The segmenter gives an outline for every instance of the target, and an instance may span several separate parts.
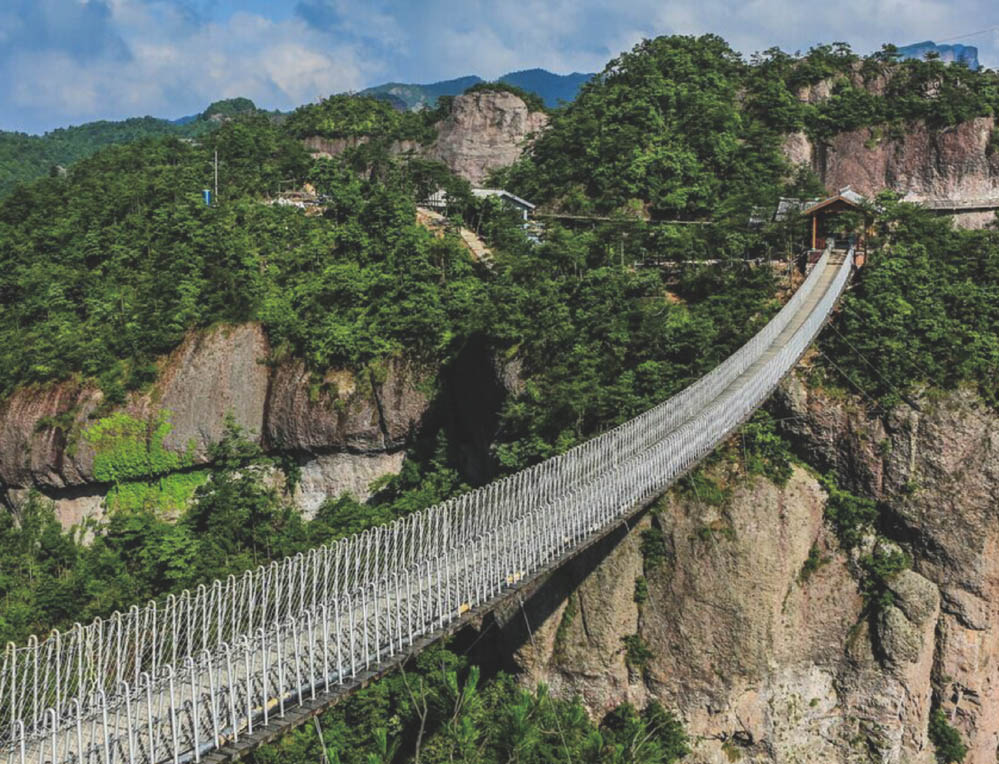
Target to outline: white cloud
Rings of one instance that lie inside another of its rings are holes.
[[[10,85],[0,92],[1,127],[40,128],[99,118],[117,118],[145,113],[170,116],[196,112],[220,97],[246,96],[269,108],[289,108],[319,96],[393,80],[424,82],[472,74],[493,78],[511,70],[540,66],[558,72],[600,70],[609,59],[648,36],[716,32],[745,55],[776,45],[793,52],[820,42],[847,41],[859,52],[875,51],[886,41],[901,44],[948,37],[996,23],[991,0],[846,0],[836,4],[805,0],[522,0],[517,3],[475,0],[287,0],[282,4],[241,0],[0,0],[0,76]],[[982,63],[999,65],[999,35],[987,34],[960,40],[979,47]]]
[[[114,0],[109,4],[111,25],[128,45],[130,59],[100,56],[81,61],[67,53],[42,46],[16,48],[3,61],[10,87],[0,98],[0,112],[9,118],[20,115],[26,123],[0,125],[4,128],[50,127],[65,123],[148,114],[175,116],[198,111],[219,98],[245,96],[267,107],[290,108],[328,93],[361,88],[378,66],[353,44],[339,43],[295,17],[280,21],[240,12],[221,22],[195,23],[169,3],[147,3],[136,0]]]

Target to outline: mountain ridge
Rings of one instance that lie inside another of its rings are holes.
[[[457,96],[473,85],[488,81],[477,75],[466,76],[429,83],[411,83],[391,82],[373,86],[360,91],[358,95],[369,95],[387,100],[397,106],[400,100],[409,109],[433,108],[441,96]],[[499,77],[496,81],[519,87],[540,97],[548,108],[556,108],[560,103],[574,100],[580,88],[593,77],[594,73],[573,72],[568,74],[557,74],[541,68],[534,68],[509,72]]]

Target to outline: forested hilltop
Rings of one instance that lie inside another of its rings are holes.
[[[440,163],[390,154],[392,140],[426,140],[432,114],[402,114],[376,99],[341,96],[301,108],[279,123],[259,113],[234,114],[191,142],[169,134],[103,150],[0,201],[0,416],[13,400],[69,388],[94,390],[91,409],[68,406],[30,426],[64,450],[92,449],[95,474],[107,491],[107,517],[67,532],[39,492],[0,517],[0,641],[17,641],[279,558],[427,506],[481,482],[560,452],[654,405],[719,363],[769,319],[789,290],[788,269],[750,265],[749,260],[785,262],[805,241],[799,220],[749,227],[750,211],[785,196],[814,197],[824,191],[807,169],[791,166],[780,149],[786,133],[803,129],[816,141],[861,125],[901,131],[916,120],[938,129],[999,110],[996,75],[928,61],[896,61],[891,49],[862,60],[841,44],[793,56],[772,49],[746,62],[718,37],[657,37],[614,59],[563,108],[522,159],[494,179],[549,209],[600,218],[582,227],[547,225],[538,242],[527,236],[517,216],[493,200],[478,198]],[[479,386],[480,377],[462,376],[470,348],[515,373],[493,412],[485,466],[472,473],[463,459],[461,414],[426,416],[407,442],[402,471],[377,480],[371,500],[333,495],[307,520],[289,500],[301,475],[295,453],[229,423],[204,460],[165,446],[170,412],[142,420],[134,403],[160,383],[168,353],[212,328],[252,324],[266,334],[269,369],[300,363],[308,400],[326,400],[335,412],[344,374],[373,389],[402,361],[422,371],[420,389],[435,408],[450,410],[455,388]],[[671,762],[697,744],[646,668],[668,644],[649,644],[636,631],[613,653],[641,689],[641,711],[617,698],[601,707],[538,687],[526,690],[492,664],[474,667],[459,646],[429,650],[402,674],[377,682],[322,718],[323,742],[311,726],[254,755],[257,761],[426,762]],[[999,400],[999,233],[963,230],[886,194],[876,200],[869,260],[810,368],[812,385],[883,412],[927,391],[971,390],[990,407]],[[884,506],[841,489],[831,475],[827,519],[835,554],[852,554],[867,619],[874,624],[896,602],[891,583],[913,560],[887,546],[893,523]],[[742,485],[784,485],[801,471],[774,415],[761,411],[707,469],[689,478],[678,495],[722,507]],[[637,608],[653,608],[648,587],[671,554],[660,525],[642,530],[642,575],[626,581]],[[315,134],[369,138],[336,158],[312,159],[300,139]],[[450,224],[433,230],[417,222],[416,205],[439,187],[448,190]],[[944,761],[957,760],[961,739],[939,713],[930,732]],[[457,230],[476,229],[494,252],[491,270],[471,258]],[[281,189],[315,189],[318,215],[274,202]],[[723,523],[698,526],[691,541],[714,545],[731,539]],[[221,193],[210,207],[201,201],[218,150]],[[811,104],[797,93],[820,82],[831,82],[830,97]],[[551,644],[568,645],[574,616],[568,608]],[[796,585],[827,563],[817,546],[810,570]]]
[[[173,121],[146,116],[118,121],[101,121],[53,130],[41,136],[0,130],[0,198],[11,191],[19,184],[32,181],[89,156],[106,146],[128,144],[152,137],[170,136],[194,138],[208,134],[223,120],[244,113],[256,111],[256,107],[249,99],[237,98],[214,102],[202,113],[183,120]]]

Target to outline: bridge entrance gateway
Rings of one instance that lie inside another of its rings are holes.
[[[669,400],[566,453],[452,500],[328,546],[101,620],[18,647],[8,644],[0,664],[0,764],[99,764],[218,761],[235,756],[311,716],[472,617],[486,611],[604,535],[656,498],[753,414],[805,352],[832,311],[853,269],[854,251],[842,253],[827,250],[783,309],[756,335],[714,370]]]

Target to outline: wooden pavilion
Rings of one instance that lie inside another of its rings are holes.
[[[853,245],[858,253],[864,252],[865,236],[871,221],[871,215],[864,203],[864,197],[847,186],[834,195],[801,208],[801,215],[810,218],[812,231],[811,246],[813,251],[823,251],[829,243],[842,248]],[[857,226],[856,219],[849,221],[843,217],[844,213],[854,213],[862,216],[863,223]]]

